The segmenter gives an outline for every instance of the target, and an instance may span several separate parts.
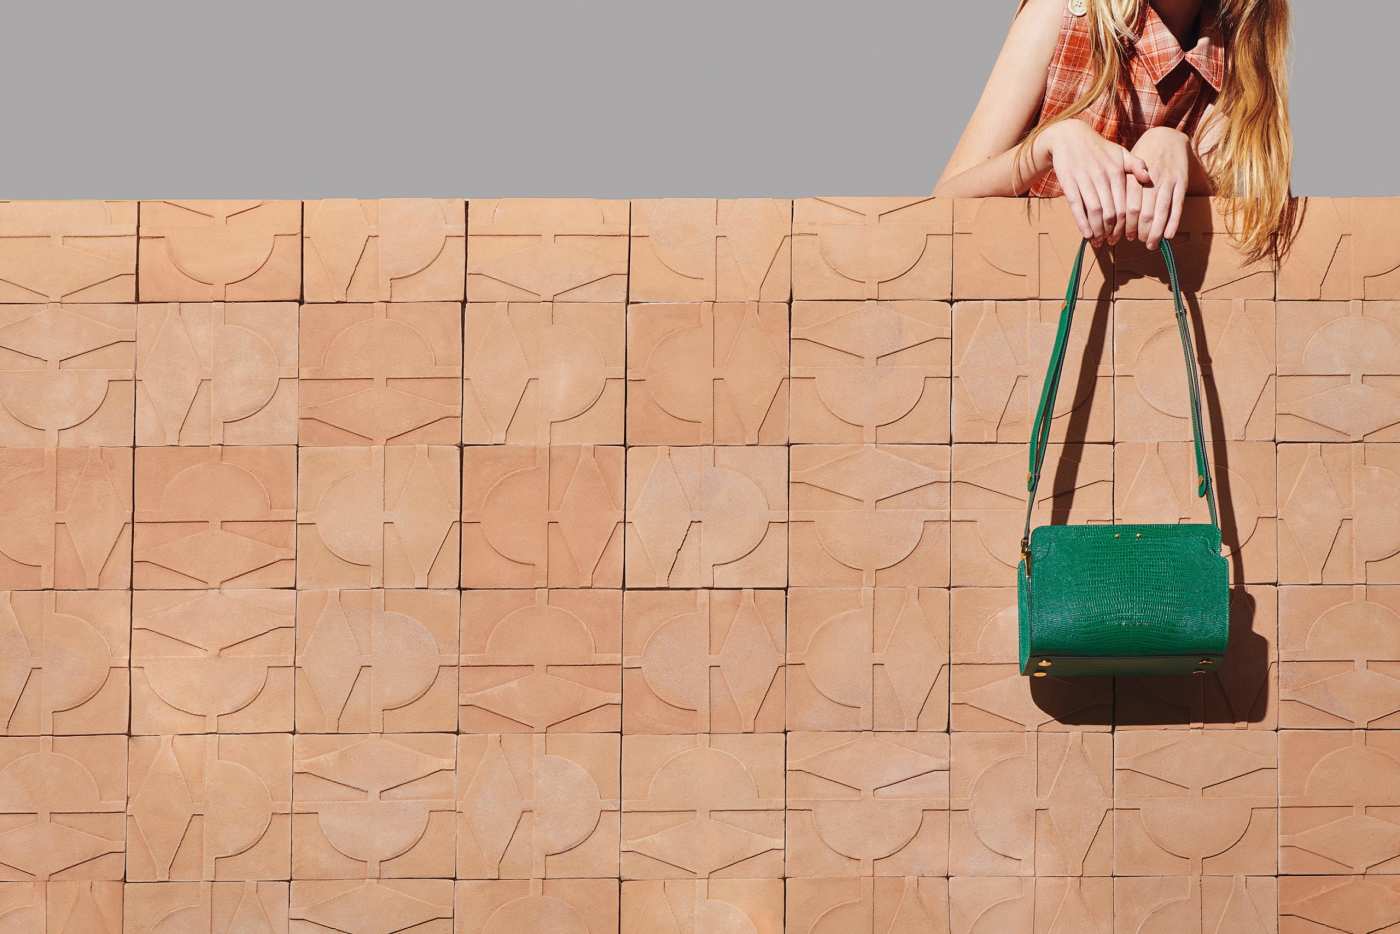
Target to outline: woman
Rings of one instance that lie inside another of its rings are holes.
[[[1156,249],[1161,238],[1175,236],[1187,193],[1227,196],[1231,231],[1252,260],[1271,254],[1288,220],[1292,145],[1287,106],[1286,58],[1289,32],[1288,0],[1023,0],[979,103],[934,192],[945,197],[1065,196],[1083,235],[1097,246],[1126,238]]]

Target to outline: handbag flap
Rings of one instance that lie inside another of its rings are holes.
[[[1221,538],[1219,528],[1205,524],[1043,526],[1034,530],[1028,555],[1032,570],[1025,581],[1030,641],[1037,655],[1109,656],[1214,655],[1224,652],[1229,630],[1220,622],[1228,617],[1228,562],[1220,553]]]

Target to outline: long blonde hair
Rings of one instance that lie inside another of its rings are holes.
[[[1227,200],[1227,220],[1230,232],[1251,259],[1265,258],[1289,236],[1293,208],[1290,189],[1292,154],[1292,134],[1288,108],[1287,58],[1290,38],[1289,0],[1203,0],[1217,3],[1219,28],[1229,40],[1224,82],[1211,114],[1209,127],[1201,127],[1201,137],[1217,134],[1215,144],[1201,156],[1216,195]],[[1048,125],[1079,115],[1120,85],[1130,41],[1148,0],[1087,0],[1087,23],[1091,39],[1091,62],[1096,81],[1080,99],[1048,123],[1035,127],[1022,143],[1022,159],[1028,159],[1031,144]],[[1028,1],[1020,0],[1018,14]]]

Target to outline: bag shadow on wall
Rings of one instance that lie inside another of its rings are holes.
[[[1208,278],[1214,220],[1209,209],[1191,213],[1189,230],[1172,243],[1183,258],[1178,272],[1201,368],[1202,394],[1223,543],[1231,564],[1230,640],[1222,669],[1203,675],[1086,679],[1026,679],[1032,699],[1038,708],[1066,726],[1106,725],[1151,727],[1264,724],[1276,716],[1273,693],[1274,645],[1268,634],[1277,632],[1276,591],[1271,587],[1246,587],[1241,548],[1242,537],[1232,496],[1230,452],[1221,439],[1227,437],[1220,396],[1197,295]],[[1082,323],[1090,330],[1066,431],[1066,444],[1085,443],[1098,369],[1113,350],[1109,310],[1115,282],[1105,281],[1092,305],[1093,319]],[[1135,279],[1152,279],[1166,298],[1170,293],[1165,268],[1138,242],[1123,242],[1115,248],[1112,268],[1119,287]],[[1058,460],[1051,489],[1068,491],[1053,502],[1050,524],[1067,524],[1078,484],[1079,459],[1066,457]],[[1111,699],[1111,704],[1085,703],[1091,694]],[[1094,252],[1101,267],[1108,258],[1107,247]],[[1131,516],[1118,516],[1117,521],[1135,521]]]

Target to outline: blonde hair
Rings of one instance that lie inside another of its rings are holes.
[[[1224,81],[1207,125],[1200,128],[1199,137],[1218,134],[1212,147],[1200,155],[1216,195],[1227,200],[1227,221],[1230,233],[1252,260],[1271,255],[1290,235],[1293,213],[1291,194],[1292,133],[1288,109],[1287,59],[1290,33],[1289,0],[1203,0],[1217,3],[1219,29],[1229,42]],[[1047,126],[1082,114],[1120,84],[1131,39],[1148,0],[1087,0],[1087,23],[1091,39],[1091,62],[1095,79],[1091,87],[1063,113],[1031,130],[1021,145],[1019,164],[1029,160],[1030,146]],[[1020,0],[1017,14],[1029,2]]]

